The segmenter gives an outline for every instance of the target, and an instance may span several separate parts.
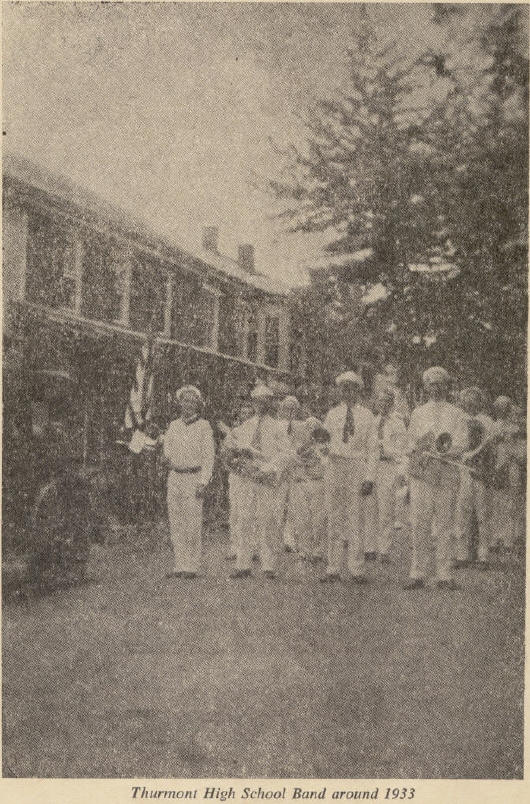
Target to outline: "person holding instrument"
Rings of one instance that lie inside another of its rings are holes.
[[[486,569],[490,539],[490,512],[488,502],[488,497],[494,459],[492,437],[493,421],[484,411],[484,398],[480,389],[476,387],[464,388],[460,395],[460,405],[468,417],[469,450],[463,455],[464,464],[460,471],[460,482],[456,513],[456,555],[455,568],[463,568],[469,564],[470,558],[472,516],[476,516],[478,528],[477,565],[478,569]]]
[[[283,425],[273,416],[273,392],[265,385],[258,385],[250,394],[256,414],[233,430],[232,435],[237,446],[232,452],[232,465],[245,479],[245,492],[240,499],[237,533],[238,537],[236,568],[229,577],[233,579],[242,579],[251,575],[253,534],[257,532],[260,543],[260,556],[264,578],[274,580],[276,562],[279,549],[281,514],[278,490],[289,455],[289,445]]]
[[[412,414],[408,431],[407,466],[410,482],[412,541],[412,561],[409,581],[404,588],[410,590],[424,588],[428,564],[430,539],[435,543],[437,587],[441,589],[456,589],[451,573],[452,553],[454,534],[454,516],[459,483],[459,469],[457,464],[468,445],[468,431],[465,412],[447,401],[449,386],[449,375],[443,367],[432,367],[423,373],[423,383],[430,401],[415,408]]]

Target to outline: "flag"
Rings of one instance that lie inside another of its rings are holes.
[[[125,411],[124,420],[117,443],[126,444],[132,452],[139,453],[146,444],[146,430],[152,418],[153,384],[154,350],[154,339],[151,335],[142,346],[136,366],[135,374]]]

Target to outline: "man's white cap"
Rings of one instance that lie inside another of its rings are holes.
[[[512,405],[512,401],[509,397],[501,395],[495,399],[493,404],[495,408],[507,408]]]
[[[183,395],[187,393],[194,395],[202,404],[203,400],[200,390],[196,386],[190,385],[186,385],[178,389],[176,393],[176,398],[179,402]]]
[[[438,366],[435,366],[430,368],[423,372],[422,378],[424,384],[430,382],[449,382],[450,376],[448,372],[442,367]]]
[[[349,383],[356,384],[359,388],[364,389],[364,384],[362,379],[359,375],[352,371],[347,371],[342,373],[337,376],[335,382],[337,386],[344,383]]]
[[[263,384],[259,384],[252,390],[250,395],[252,399],[267,399],[273,397],[273,392],[267,386]]]
[[[299,401],[294,395],[290,395],[284,398],[282,402],[282,407],[292,408],[296,408],[300,407]]]

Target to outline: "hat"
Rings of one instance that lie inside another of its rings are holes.
[[[183,395],[187,393],[192,394],[202,403],[203,399],[200,390],[196,386],[190,385],[186,385],[178,389],[176,393],[176,398],[179,402],[181,400]]]
[[[311,416],[306,419],[304,423],[307,428],[311,431],[319,427],[323,426],[321,422],[317,417]]]
[[[335,382],[337,386],[344,383],[351,383],[356,385],[363,390],[364,384],[362,379],[359,375],[352,371],[347,371],[342,373],[337,376]]]
[[[263,384],[257,384],[251,392],[251,399],[269,399],[273,397],[273,393],[270,388]]]
[[[431,382],[449,382],[450,378],[449,374],[444,368],[437,366],[430,368],[423,372],[422,378],[424,384]]]
[[[508,408],[512,405],[512,401],[509,397],[501,395],[495,399],[493,404],[494,408]]]
[[[282,401],[282,407],[296,408],[300,407],[300,403],[298,399],[293,395],[287,395]]]

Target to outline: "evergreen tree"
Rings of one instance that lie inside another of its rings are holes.
[[[350,90],[318,104],[308,112],[308,152],[296,151],[288,181],[272,183],[278,198],[292,203],[283,211],[293,231],[330,232],[323,268],[313,273],[310,287],[301,295],[310,317],[309,341],[317,351],[315,328],[329,351],[317,360],[328,371],[352,362],[363,350],[377,356],[392,354],[401,363],[410,382],[427,363],[441,362],[467,382],[480,382],[496,394],[516,384],[515,395],[523,396],[525,385],[526,314],[527,108],[527,57],[519,41],[527,10],[520,7],[493,7],[477,18],[477,11],[448,5],[443,9],[436,6],[435,21],[448,33],[438,52],[428,51],[413,65],[396,56],[394,46],[379,42],[367,11],[350,54]],[[430,78],[445,81],[446,91],[438,101],[428,100],[424,110],[413,100],[416,88]],[[360,304],[362,293],[381,282],[386,293],[375,305]],[[459,48],[468,51],[468,63],[460,67],[453,54]]]

